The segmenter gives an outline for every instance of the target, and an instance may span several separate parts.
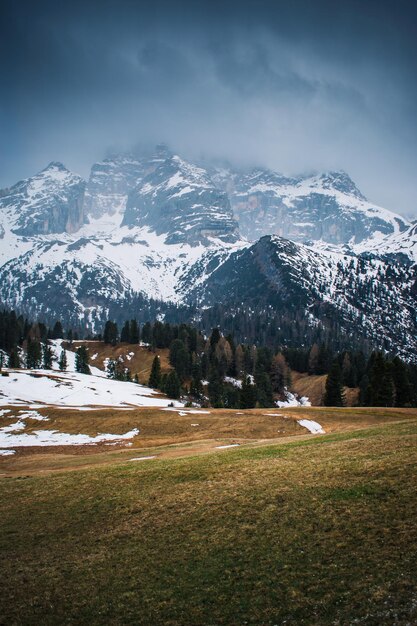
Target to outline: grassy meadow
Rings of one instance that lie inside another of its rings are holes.
[[[321,436],[287,438],[281,442],[217,451],[209,454],[134,462],[113,455],[112,463],[74,471],[4,474],[0,479],[1,577],[0,624],[32,624],[239,625],[244,624],[331,625],[361,624],[365,625],[417,624],[417,476],[417,415],[405,411],[361,428],[353,426]],[[311,419],[319,419],[319,408]]]

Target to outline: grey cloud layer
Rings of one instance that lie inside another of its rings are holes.
[[[4,3],[9,35],[0,44],[4,97],[0,105],[0,184],[8,185],[57,158],[86,176],[90,165],[110,149],[127,149],[137,143],[167,142],[190,157],[209,156],[226,158],[244,164],[261,164],[289,173],[318,169],[345,168],[371,199],[397,211],[417,213],[416,191],[417,139],[415,14],[412,2],[347,2],[242,2],[238,4],[211,2],[157,2],[150,7],[145,2],[55,3]]]

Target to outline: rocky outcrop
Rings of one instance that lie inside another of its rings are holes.
[[[251,241],[268,234],[274,234],[300,242],[321,240],[332,244],[357,243],[368,238],[376,232],[386,235],[403,231],[407,228],[407,220],[393,213],[369,203],[346,173],[342,172],[332,172],[310,177],[289,178],[271,171],[259,169],[247,174],[238,174],[230,172],[229,178],[223,169],[217,177],[218,182],[228,190],[230,201],[242,235]]]
[[[112,215],[124,211],[129,193],[143,178],[145,174],[143,160],[131,155],[115,155],[97,163],[92,166],[90,175],[86,189],[84,207],[86,213],[96,220],[106,213]]]
[[[84,198],[85,182],[82,178],[70,172],[61,163],[53,162],[35,176],[19,182],[7,190],[0,198],[0,212],[5,213],[8,218],[8,225],[15,234],[25,236],[56,233],[75,233],[85,221],[83,202]]]
[[[177,156],[170,156],[165,159],[150,173],[146,176],[129,196],[122,225],[131,226],[146,226],[158,235],[166,234],[166,243],[190,243],[191,245],[206,244],[212,239],[218,239],[225,242],[235,242],[238,238],[237,224],[234,219],[227,194],[216,187],[206,170],[186,162]]]

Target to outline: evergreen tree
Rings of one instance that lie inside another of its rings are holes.
[[[222,378],[219,373],[218,369],[213,365],[210,370],[209,377],[208,391],[208,395],[210,403],[213,408],[219,408],[223,407],[223,395],[224,387]]]
[[[252,383],[251,379],[248,375],[244,380],[242,386],[240,397],[240,408],[249,409],[254,408],[256,404],[257,392],[255,385]]]
[[[142,341],[146,344],[151,344],[152,342],[152,330],[150,322],[146,322],[143,327],[142,330]]]
[[[140,333],[138,324],[135,318],[130,321],[129,334],[129,343],[134,344],[139,344],[140,338]]]
[[[116,363],[115,359],[109,358],[106,365],[106,371],[107,377],[111,379],[115,379],[116,377]]]
[[[386,373],[386,363],[383,354],[380,352],[375,352],[371,355],[368,366],[370,373],[369,371],[370,389],[370,396],[367,403],[371,406],[385,406],[385,403],[388,399],[383,388],[384,384],[387,380]]]
[[[66,371],[68,364],[66,355],[66,351],[63,349],[62,349],[58,363],[60,371]]]
[[[123,325],[121,333],[120,340],[123,343],[128,343],[130,338],[130,324],[127,320]]]
[[[192,370],[192,377],[190,389],[190,394],[198,399],[200,399],[203,393],[203,387],[201,381],[202,376],[201,367],[200,363],[196,361],[193,365]]]
[[[10,353],[8,367],[12,369],[17,369],[21,367],[21,365],[18,350],[16,346],[15,346],[11,349]]]
[[[51,332],[51,338],[54,339],[62,339],[64,335],[62,325],[60,321],[59,320],[55,322],[53,329]]]
[[[212,331],[210,338],[210,343],[211,349],[213,352],[216,346],[221,337],[221,334],[219,329],[218,328],[214,328]]]
[[[171,344],[170,348],[169,357],[169,362],[174,368],[182,382],[189,373],[190,365],[190,359],[189,354],[183,341],[179,339],[175,339]]]
[[[381,384],[378,400],[378,406],[391,407],[394,405],[395,399],[395,392],[394,381],[391,369],[391,363],[385,363],[385,369]]]
[[[46,343],[42,345],[42,363],[43,369],[51,369],[52,365],[53,355],[51,347]]]
[[[166,395],[170,398],[179,399],[181,392],[181,384],[178,376],[175,370],[173,370],[167,375],[165,383],[165,391]]]
[[[117,342],[118,332],[117,324],[115,322],[108,320],[105,325],[104,329],[103,338],[105,344],[110,344],[114,346]]]
[[[76,371],[85,374],[91,374],[89,366],[89,356],[88,351],[86,347],[82,345],[78,348],[76,352],[75,363],[75,367]]]
[[[229,409],[239,408],[240,404],[240,393],[239,389],[231,385],[227,385],[224,390],[223,395],[223,403],[225,408],[231,408]]]
[[[153,360],[152,365],[151,371],[148,383],[148,386],[152,388],[159,388],[161,383],[161,368],[160,359],[158,355],[156,355]]]
[[[258,364],[257,370],[255,374],[256,396],[257,402],[260,407],[269,407],[273,406],[273,396],[272,387],[270,379],[268,375],[265,371],[261,371]]]
[[[395,388],[395,405],[399,407],[404,407],[411,406],[412,392],[408,371],[406,366],[399,357],[395,357],[392,362],[392,372]]]
[[[325,391],[323,402],[325,406],[330,406],[339,407],[344,406],[345,402],[344,393],[342,385],[342,377],[340,367],[336,359],[333,363],[326,380]]]
[[[26,365],[27,369],[36,369],[40,367],[42,362],[42,351],[40,342],[36,339],[31,339],[29,336],[27,343]]]
[[[365,373],[361,379],[359,389],[360,387],[359,396],[359,404],[362,406],[370,406],[371,391],[369,377]]]

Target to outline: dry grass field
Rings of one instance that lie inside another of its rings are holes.
[[[221,445],[259,446],[272,441],[288,440],[293,437],[310,439],[316,437],[297,422],[302,419],[313,420],[319,423],[327,434],[352,431],[382,424],[416,418],[417,411],[413,409],[392,409],[299,407],[286,409],[253,409],[249,410],[133,408],[129,410],[113,408],[98,408],[94,410],[83,410],[49,407],[37,409],[37,413],[48,420],[26,419],[24,433],[46,430],[75,435],[80,433],[94,437],[103,433],[122,434],[138,428],[139,434],[128,441],[82,445],[16,447],[16,453],[11,456],[0,456],[0,476],[16,475],[57,470],[75,469],[88,466],[107,464],[141,455],[155,454],[160,459],[216,452]],[[20,407],[8,407],[9,412],[1,418],[4,426],[15,423],[24,409]]]
[[[272,416],[272,411],[243,411],[244,415],[221,410],[193,416],[154,410],[77,412],[42,409],[57,426],[73,432],[81,427],[92,434],[99,430],[123,432],[135,425],[142,430],[129,449],[102,450],[99,446],[86,446],[87,450],[29,450],[1,460],[0,495],[0,521],[1,571],[0,624],[194,625],[201,626],[254,624],[259,625],[321,626],[357,624],[372,626],[411,625],[417,623],[417,499],[417,414],[415,410],[331,409],[282,410],[284,417]],[[323,435],[310,435],[295,422],[302,416],[320,422],[327,432]],[[218,450],[215,445],[232,441],[243,443],[239,448]],[[190,421],[202,423],[201,432],[188,432]],[[129,461],[150,454],[152,446],[156,459]]]

